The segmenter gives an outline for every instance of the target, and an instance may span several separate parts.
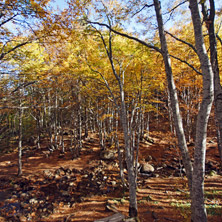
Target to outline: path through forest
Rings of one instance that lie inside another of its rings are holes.
[[[105,160],[101,159],[97,135],[91,134],[89,139],[84,141],[80,157],[73,160],[69,151],[62,155],[58,150],[49,155],[46,152],[46,148],[38,149],[31,147],[24,147],[23,166],[23,176],[19,178],[16,176],[17,170],[17,153],[2,154],[0,158],[0,165],[1,169],[0,174],[0,221],[48,221],[53,222],[58,221],[92,221],[112,215],[116,212],[120,212],[127,217],[128,207],[128,194],[121,184],[118,168],[118,160],[117,156],[114,160]],[[174,145],[172,137],[164,135],[158,132],[152,132],[151,136],[154,142],[150,143],[145,141],[141,144],[139,160],[144,162],[145,161],[154,166],[155,170],[152,174],[148,175],[138,173],[138,187],[137,191],[138,201],[139,218],[141,222],[152,221],[189,221],[190,217],[188,192],[186,180],[179,156],[178,150]],[[209,138],[207,151],[206,174],[206,201],[209,221],[216,222],[222,221],[222,178],[219,174],[219,158],[215,138]],[[189,149],[193,149],[192,144],[190,144]]]

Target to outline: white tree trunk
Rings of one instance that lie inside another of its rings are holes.
[[[204,202],[204,185],[205,167],[206,147],[207,125],[212,105],[213,99],[214,90],[213,79],[213,73],[210,61],[209,60],[205,46],[203,37],[201,20],[198,5],[197,0],[190,0],[190,9],[194,28],[195,38],[195,43],[198,55],[201,65],[203,76],[203,97],[197,119],[196,132],[195,148],[194,157],[192,191],[192,203],[191,207],[192,211],[192,220],[195,222],[203,222],[207,221],[207,217]]]
[[[185,136],[182,120],[179,108],[179,104],[178,99],[176,88],[173,77],[170,58],[168,53],[168,49],[164,31],[160,2],[158,0],[154,0],[154,4],[157,18],[159,32],[159,36],[160,38],[162,55],[164,60],[165,67],[165,71],[167,76],[167,79],[169,94],[173,116],[174,127],[175,127],[179,147],[182,157],[183,163],[185,168],[189,186],[190,190],[192,189],[192,166],[187,146]]]

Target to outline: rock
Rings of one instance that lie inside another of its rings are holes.
[[[45,170],[44,169],[43,174],[46,179],[49,179],[53,177],[53,173],[49,170]]]
[[[155,169],[154,168],[151,164],[147,163],[143,163],[141,164],[141,168],[140,172],[143,173],[150,173],[154,172]]]
[[[23,215],[22,214],[19,218],[21,222],[26,222],[27,220],[27,218]]]
[[[11,199],[15,200],[16,198],[17,200],[17,195],[12,195]]]
[[[55,177],[56,181],[57,180],[61,178],[60,175],[56,174]]]
[[[61,195],[64,196],[69,196],[69,192],[64,190],[61,190]]]
[[[20,196],[20,198],[24,199],[28,197],[29,195],[26,193],[21,193]]]
[[[101,159],[106,160],[114,160],[115,158],[115,152],[109,150],[105,150],[101,152],[100,155]]]
[[[29,203],[32,204],[37,204],[38,202],[38,200],[34,198],[33,198],[29,200]]]
[[[144,138],[146,142],[147,141],[149,143],[150,143],[154,144],[154,140],[150,137],[149,136],[148,134],[144,134]]]
[[[14,184],[14,189],[19,189],[21,187],[17,184]]]
[[[69,185],[70,186],[75,186],[75,183],[74,182],[70,182]]]
[[[111,181],[112,186],[115,186],[116,185],[116,181]]]
[[[65,172],[63,168],[62,167],[60,168],[55,170],[55,175],[64,176],[65,174]]]

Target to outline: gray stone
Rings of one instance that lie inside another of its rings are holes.
[[[114,160],[115,158],[115,152],[108,150],[104,150],[106,151],[102,151],[100,154],[101,159],[106,160]]]
[[[32,204],[37,204],[38,202],[38,200],[34,198],[33,198],[29,200],[29,203]]]
[[[68,191],[62,190],[61,192],[62,196],[69,196],[69,192]]]
[[[149,173],[154,172],[155,169],[154,168],[151,164],[147,163],[142,163],[141,166],[141,172],[144,173]]]
[[[43,173],[44,177],[47,178],[52,178],[53,177],[53,173],[49,170],[44,170]]]

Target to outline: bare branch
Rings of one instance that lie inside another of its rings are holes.
[[[167,12],[162,15],[170,14],[171,17],[172,14],[175,10],[176,9],[180,6],[187,2],[188,2],[188,0],[184,0],[184,1],[180,3],[174,7],[168,12]]]
[[[29,41],[25,42],[24,42],[17,45],[11,49],[6,52],[1,54],[0,56],[0,60],[2,60],[5,56],[6,55],[14,51],[18,48],[23,46],[31,42]]]
[[[178,41],[183,43],[187,45],[192,49],[193,49],[193,50],[197,55],[197,51],[195,47],[190,43],[175,36],[167,31],[164,32],[166,33]]]
[[[171,57],[187,65],[197,73],[197,74],[201,75],[203,74],[196,69],[196,68],[186,61],[179,58],[175,56],[171,55],[168,55]]]
[[[91,71],[100,75],[104,82],[104,83],[108,90],[113,100],[113,101],[117,108],[118,108],[118,107],[117,103],[116,98],[111,89],[108,82],[104,76],[101,72],[93,68],[92,67],[89,63],[90,62],[87,62],[87,64]],[[87,57],[85,57],[86,61],[89,61],[87,59]]]
[[[11,92],[13,93],[20,89],[22,86],[24,88],[32,84],[36,83],[36,81],[30,81],[32,82],[24,83],[23,83],[20,85],[14,90]]]
[[[17,16],[19,14],[16,14],[14,15],[1,23],[0,26],[1,27],[2,26]]]
[[[135,12],[132,16],[133,17],[137,14],[141,12],[143,9],[148,7],[149,8],[153,6],[154,6],[154,4],[148,5],[147,4],[143,6],[139,11]]]
[[[222,40],[218,34],[216,36],[219,41],[222,47]]]
[[[157,47],[147,43],[144,41],[135,37],[129,35],[125,33],[122,33],[116,30],[115,30],[108,25],[103,23],[98,22],[86,21],[88,23],[102,26],[107,28],[116,34],[120,35],[129,39],[135,40],[136,41],[140,43],[149,48],[151,48],[158,52],[162,54],[162,53],[161,49]]]
[[[177,8],[183,4],[189,1],[187,0],[184,1],[180,3],[174,7],[168,12],[167,12],[162,15],[170,14],[170,15],[166,22],[165,22],[166,24],[169,20],[170,21],[171,18],[173,13],[175,10]]]

